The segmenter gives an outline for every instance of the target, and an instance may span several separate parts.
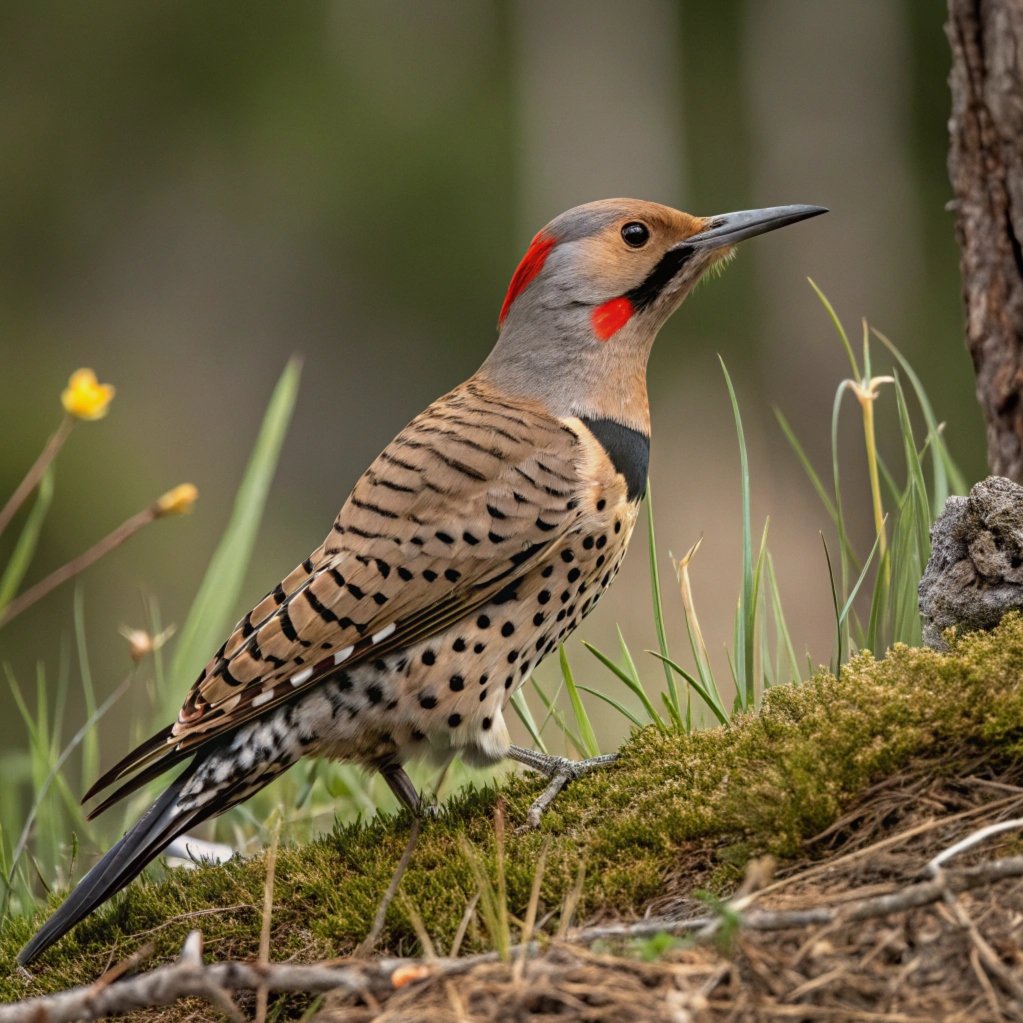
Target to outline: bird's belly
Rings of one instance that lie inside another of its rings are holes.
[[[426,756],[442,760],[459,751],[471,764],[492,763],[504,758],[510,741],[503,714],[508,701],[536,665],[563,642],[595,605],[617,574],[637,517],[637,505],[624,502],[605,516],[594,515],[584,526],[559,541],[549,557],[492,600],[431,637],[329,677],[295,706],[294,717],[315,740],[308,752],[375,765]]]

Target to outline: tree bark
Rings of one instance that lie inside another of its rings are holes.
[[[949,173],[953,191],[966,317],[966,341],[976,372],[977,397],[986,420],[990,472],[1023,482],[1023,217],[1023,0],[949,0],[949,19],[945,29],[952,49]]]

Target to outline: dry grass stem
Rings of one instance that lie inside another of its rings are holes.
[[[410,862],[417,843],[421,828],[421,818],[415,817],[412,823],[408,841],[390,882],[378,906],[371,928],[356,950],[355,955],[361,957],[371,954],[384,928],[387,913],[396,895],[402,878]]]

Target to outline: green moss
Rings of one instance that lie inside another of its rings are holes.
[[[510,912],[521,917],[525,909],[541,844],[551,840],[541,897],[555,928],[558,910],[583,861],[587,871],[578,916],[633,916],[663,889],[665,879],[727,888],[748,856],[768,852],[784,858],[799,853],[804,839],[830,825],[861,792],[888,775],[922,759],[936,772],[954,772],[964,758],[984,751],[995,763],[1023,750],[1023,619],[1012,615],[996,631],[959,640],[948,655],[897,646],[882,662],[862,654],[843,670],[841,680],[822,672],[801,686],[777,687],[768,693],[760,713],[741,715],[730,726],[689,736],[642,730],[627,743],[616,767],[576,782],[560,797],[538,833],[514,833],[538,787],[536,779],[516,778],[501,789],[507,813],[506,876]],[[202,929],[209,957],[254,956],[257,952],[265,863],[260,857],[223,866],[171,872],[163,880],[134,883],[112,906],[88,920],[46,955],[29,983],[11,969],[14,955],[43,917],[7,920],[0,929],[0,999],[11,999],[91,980],[110,962],[148,939],[156,943],[156,958],[176,956],[189,929]],[[276,959],[347,954],[365,935],[407,839],[408,818],[391,816],[344,828],[303,847],[282,847],[277,861],[272,946]],[[448,948],[475,887],[460,841],[463,835],[494,871],[494,789],[464,792],[450,801],[442,818],[426,824],[402,887],[441,950]],[[397,953],[412,953],[418,946],[407,915],[395,904],[379,947]],[[472,928],[465,949],[487,944],[481,928]]]

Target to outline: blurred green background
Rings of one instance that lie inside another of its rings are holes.
[[[542,2],[103,3],[4,3],[0,13],[0,370],[3,382],[0,494],[10,493],[60,417],[59,392],[73,368],[90,365],[119,391],[107,420],[77,429],[57,466],[57,496],[29,584],[177,482],[194,481],[202,495],[193,517],[156,523],[83,578],[87,631],[100,697],[122,678],[129,658],[117,626],[144,624],[143,597],[157,598],[164,622],[181,622],[223,525],[271,388],[291,352],[305,356],[301,396],[244,594],[244,611],[319,542],[360,470],[414,413],[477,367],[489,349],[506,283],[532,233],[564,208],[596,198],[632,194],[703,214],[795,202],[827,204],[831,215],[746,244],[724,277],[701,288],[663,332],[649,370],[654,423],[652,475],[668,613],[682,650],[680,610],[668,560],[705,536],[692,572],[702,624],[715,650],[727,639],[740,583],[739,480],[732,418],[716,354],[725,356],[742,401],[753,474],[755,530],[769,514],[775,559],[792,631],[815,662],[829,659],[834,629],[819,531],[829,523],[771,413],[780,406],[825,470],[833,390],[848,368],[832,329],[804,278],[812,274],[856,336],[863,315],[898,342],[919,371],[969,480],[984,475],[983,434],[961,332],[962,312],[946,170],[947,64],[941,5],[908,0],[661,0]],[[0,660],[25,685],[42,661],[51,675],[74,668],[70,586],[28,613],[0,635]],[[654,645],[645,557],[639,548],[584,632],[608,648],[618,621],[637,652]],[[128,720],[148,706],[141,682],[101,726],[106,763],[125,752]],[[614,686],[573,641],[570,651],[585,682]],[[23,744],[23,726],[12,713],[0,720],[0,750]],[[862,537],[869,534],[868,496],[851,461],[846,493],[862,492]],[[605,725],[607,744],[621,737],[620,718]],[[846,426],[854,447],[859,423],[850,406]],[[66,721],[76,728],[82,708],[69,703]]]

